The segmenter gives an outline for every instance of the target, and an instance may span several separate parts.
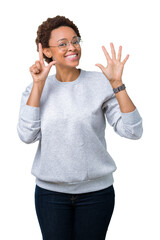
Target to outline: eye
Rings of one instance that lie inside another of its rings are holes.
[[[74,43],[72,44],[79,44],[79,41],[77,40],[72,42]]]
[[[59,45],[60,47],[64,47],[68,44],[66,43],[60,43]]]
[[[75,38],[72,42],[74,45],[75,43],[75,45],[80,43],[80,39],[79,38]]]

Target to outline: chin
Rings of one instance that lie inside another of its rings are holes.
[[[75,63],[66,64],[66,67],[70,67],[73,68],[77,67],[79,64],[79,62],[75,62]]]
[[[75,61],[66,61],[60,62],[58,63],[57,61],[57,67],[59,64],[59,67],[66,68],[74,68],[78,66],[79,64],[79,60]]]

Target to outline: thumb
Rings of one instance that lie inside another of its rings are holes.
[[[105,67],[103,65],[99,64],[95,64],[95,66],[97,66],[101,69],[104,74],[105,71]]]
[[[57,63],[56,62],[55,60],[51,62],[50,62],[47,67],[48,67],[49,71],[53,65]]]

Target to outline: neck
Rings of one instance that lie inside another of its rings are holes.
[[[67,68],[59,69],[61,68],[56,68],[56,77],[59,81],[64,82],[69,82],[73,81],[78,78],[78,77],[80,73],[80,69],[74,68]]]

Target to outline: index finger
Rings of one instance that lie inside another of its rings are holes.
[[[105,55],[108,62],[111,60],[111,59],[105,47],[103,46],[102,45],[102,49]]]
[[[43,56],[42,45],[43,44],[39,43],[39,59],[42,64],[44,64]]]

